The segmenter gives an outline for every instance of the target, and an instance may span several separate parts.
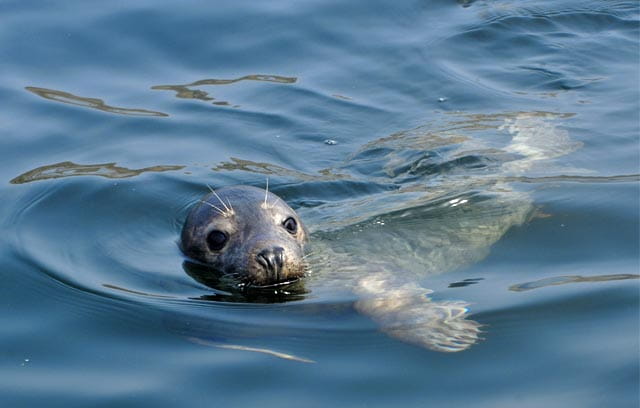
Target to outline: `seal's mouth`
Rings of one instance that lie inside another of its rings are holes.
[[[204,285],[217,289],[226,290],[237,290],[241,291],[252,290],[261,290],[278,289],[295,284],[300,283],[306,274],[304,272],[299,276],[292,276],[278,280],[270,280],[266,282],[261,282],[255,279],[247,272],[226,272],[215,268],[201,262],[189,260],[185,260],[183,267],[188,275]]]
[[[292,277],[278,281],[260,282],[253,280],[244,273],[225,273],[200,263],[185,261],[182,266],[187,274],[198,282],[216,290],[216,295],[203,295],[202,299],[218,301],[252,303],[278,303],[301,300],[305,298],[307,291],[304,285],[304,275]]]
[[[258,284],[253,282],[249,282],[241,283],[238,285],[240,289],[244,289],[247,290],[252,289],[256,289],[260,290],[265,289],[279,288],[297,283],[302,279],[298,277],[296,278],[292,278],[267,284]]]

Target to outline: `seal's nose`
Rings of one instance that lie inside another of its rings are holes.
[[[280,277],[284,263],[284,249],[281,247],[272,247],[274,248],[265,249],[259,252],[256,256],[257,261],[266,271],[268,279],[276,283],[281,277]]]

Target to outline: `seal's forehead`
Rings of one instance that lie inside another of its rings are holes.
[[[231,187],[226,187],[216,190],[207,197],[207,201],[215,204],[216,200],[225,204],[236,212],[241,212],[244,214],[252,214],[255,216],[265,215],[290,214],[294,212],[284,201],[277,196],[263,189],[249,186],[235,186]]]

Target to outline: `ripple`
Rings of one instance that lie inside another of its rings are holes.
[[[596,176],[559,175],[557,176],[535,177],[505,177],[500,180],[507,182],[536,183],[562,182],[593,183],[623,183],[640,181],[640,174],[632,174],[628,175]]]
[[[182,170],[186,166],[172,165],[159,165],[138,169],[131,169],[124,167],[117,166],[116,163],[88,164],[84,165],[75,163],[68,161],[48,165],[39,167],[21,174],[10,181],[11,184],[22,184],[41,180],[54,179],[77,176],[85,176],[89,175],[115,179],[134,177],[146,172],[160,172]]]
[[[102,99],[78,96],[67,92],[43,88],[27,86],[25,89],[43,98],[57,102],[95,109],[110,113],[133,116],[147,116],[166,117],[170,115],[160,112],[143,109],[115,107],[106,104]]]
[[[181,267],[182,259],[175,244],[176,235],[173,223],[175,202],[160,185],[152,183],[111,182],[107,183],[80,178],[66,183],[60,183],[43,191],[37,187],[29,191],[15,204],[16,210],[7,217],[10,224],[15,226],[15,234],[9,238],[10,244],[17,256],[61,283],[80,290],[112,298],[143,299],[142,293],[166,296],[200,295],[208,292],[184,274]]]
[[[326,181],[346,179],[348,176],[334,173],[329,169],[320,171],[319,174],[311,174],[265,162],[258,162],[239,158],[231,157],[229,161],[223,162],[212,169],[215,171],[240,171],[259,174],[280,176],[293,178],[300,181]]]
[[[209,86],[228,85],[244,81],[249,81],[268,82],[284,84],[292,84],[297,81],[297,77],[289,77],[274,75],[267,75],[258,74],[254,75],[248,75],[232,79],[204,79],[185,84],[165,85],[155,85],[150,88],[154,90],[165,90],[174,91],[177,98],[186,99],[195,99],[207,102],[212,101],[213,105],[224,106],[233,106],[229,101],[217,100],[207,92],[202,90],[191,88],[202,86]],[[234,108],[240,105],[233,105]]]
[[[234,350],[254,352],[261,353],[273,356],[279,358],[287,360],[295,361],[303,363],[314,363],[316,361],[286,353],[281,352],[270,349],[251,347],[246,346],[216,343],[198,338],[191,337],[187,339],[194,343],[199,344],[204,346]]]
[[[477,8],[480,22],[468,26],[436,44],[437,53],[443,70],[457,80],[505,94],[528,95],[541,98],[556,97],[568,92],[583,92],[596,88],[598,83],[611,80],[611,66],[603,61],[619,59],[616,49],[621,47],[621,40],[633,47],[637,41],[637,23],[633,15],[633,2],[599,2],[592,2],[586,7],[565,7],[498,2],[481,2]],[[629,32],[635,32],[635,37]]]
[[[513,285],[509,287],[509,290],[516,292],[520,292],[552,286],[556,286],[571,283],[598,282],[615,281],[620,280],[639,279],[640,275],[636,274],[612,274],[610,275],[580,276],[581,275],[551,277],[529,282]]]

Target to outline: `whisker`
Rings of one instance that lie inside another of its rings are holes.
[[[224,216],[225,214],[225,212],[216,206],[206,201],[200,200],[199,201],[199,202],[207,205],[217,210],[220,214]]]
[[[220,202],[223,206],[227,212],[231,212],[230,208],[228,207],[227,206],[217,193],[213,190],[212,191],[212,192],[215,196]]]
[[[264,204],[265,208],[268,207],[268,201],[267,203],[268,194],[269,180],[267,176],[266,180],[265,197]]]

